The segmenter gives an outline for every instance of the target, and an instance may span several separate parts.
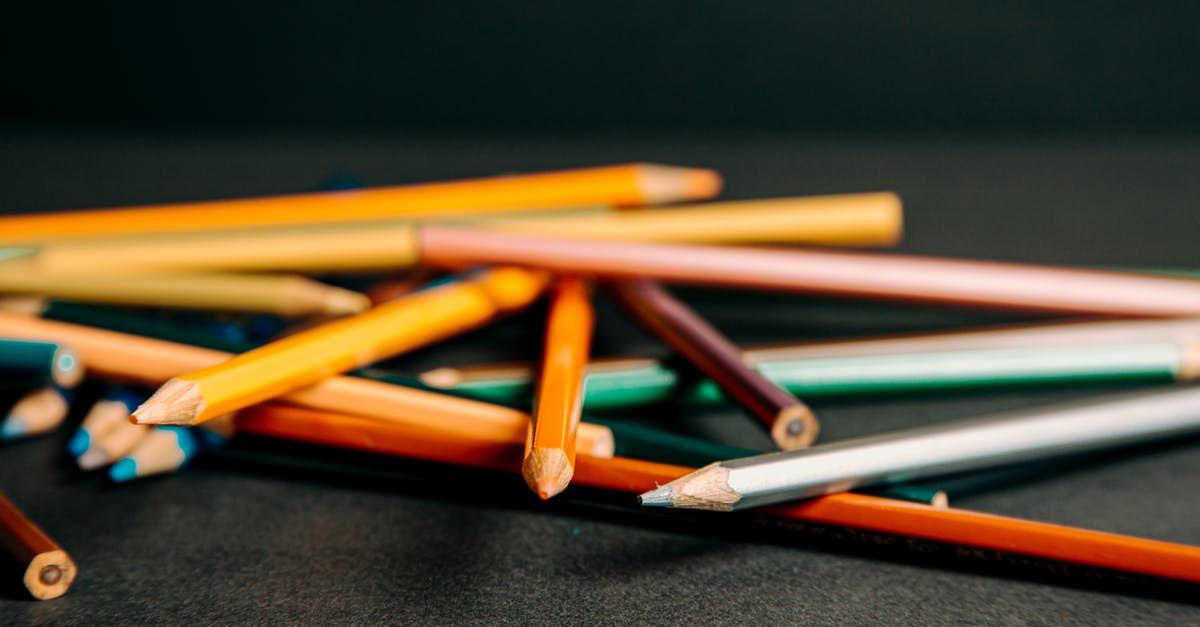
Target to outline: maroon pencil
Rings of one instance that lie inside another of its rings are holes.
[[[819,429],[818,421],[809,408],[801,401],[763,376],[744,362],[739,348],[695,312],[654,281],[645,278],[618,282],[613,288],[618,300],[641,322],[668,345],[714,381],[731,397],[767,426],[774,441],[783,451],[807,447],[814,441]]]
[[[669,282],[789,290],[835,295],[1052,312],[1151,317],[1200,316],[1200,282],[1190,279],[1036,265],[889,254],[798,250],[773,250],[733,247],[603,241],[494,232],[428,225],[421,232],[422,259],[428,264],[452,267],[476,263],[509,264],[541,267],[565,273],[621,278],[646,277]]]

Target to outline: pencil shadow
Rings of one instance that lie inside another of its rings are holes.
[[[511,475],[500,473],[240,435],[227,450],[199,461],[208,468],[382,492],[398,493],[417,498],[513,511],[532,511],[564,517],[584,517],[609,523],[732,543],[766,543],[825,553],[900,563],[921,568],[945,570],[1197,605],[1200,599],[1193,584],[1010,553],[973,548],[870,531],[798,521],[761,517],[752,511],[732,514],[640,508],[629,494],[575,486],[550,501],[541,501]],[[727,550],[721,543],[682,546],[676,554],[658,549],[654,560],[630,551],[628,569],[660,568],[664,561],[695,558],[699,552]],[[606,560],[621,559],[608,553]]]

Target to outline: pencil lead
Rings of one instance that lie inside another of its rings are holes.
[[[67,449],[68,453],[74,458],[78,458],[82,455],[87,452],[91,445],[91,436],[88,431],[79,428],[71,437],[68,442]]]
[[[116,483],[124,483],[138,478],[138,469],[136,460],[128,457],[119,460],[110,467],[109,472],[109,476],[112,481]]]
[[[548,499],[562,492],[568,485],[573,475],[573,468],[565,452],[561,449],[534,447],[523,463],[522,472],[529,487],[543,499]]]
[[[12,440],[22,438],[28,433],[24,422],[14,415],[9,415],[0,425],[0,440]]]
[[[672,503],[672,488],[668,483],[646,492],[638,496],[638,501],[640,505],[647,506],[670,506]]]

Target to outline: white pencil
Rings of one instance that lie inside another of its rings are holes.
[[[728,511],[852,490],[860,487],[897,482],[1059,455],[1134,444],[1200,429],[1200,387],[1193,386],[1111,397],[1084,402],[1018,411],[850,440],[806,449],[765,454],[711,464],[639,496],[642,505]]]

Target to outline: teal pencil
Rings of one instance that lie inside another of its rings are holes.
[[[0,386],[10,389],[16,387],[29,388],[47,384],[51,384],[64,388],[73,388],[83,379],[84,369],[77,354],[70,348],[55,343],[12,339],[0,337]]]
[[[1005,347],[800,357],[775,361],[767,357],[755,361],[754,366],[771,381],[806,399],[1015,386],[1187,381],[1200,377],[1200,341],[1162,338],[1154,340],[1062,345]],[[706,404],[724,402],[724,394],[712,380],[691,381],[663,362],[647,359],[632,359],[595,364],[586,376],[585,408],[592,410],[620,409],[667,402]],[[512,366],[480,367],[476,370],[441,368],[424,373],[420,379],[436,388],[464,391],[492,400],[518,401],[529,397],[528,373]]]

